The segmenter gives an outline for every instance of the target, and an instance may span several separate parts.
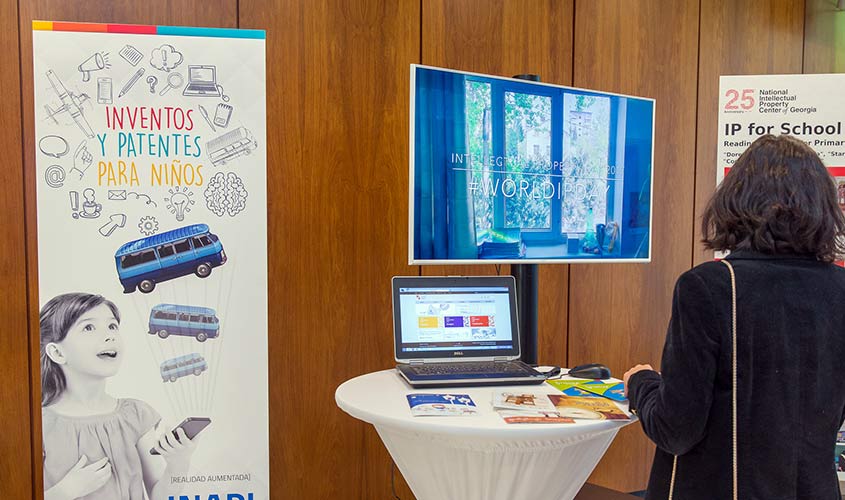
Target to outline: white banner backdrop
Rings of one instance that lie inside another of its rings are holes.
[[[41,311],[42,416],[45,490],[85,499],[204,499],[255,500],[269,498],[267,298],[265,46],[264,31],[36,22],[33,27],[38,227],[39,300]],[[179,426],[181,441],[168,437]]]
[[[720,79],[719,123],[716,183],[720,183],[726,172],[748,146],[757,138],[766,134],[789,134],[807,142],[819,155],[838,183],[840,207],[845,208],[845,130],[842,125],[845,120],[845,101],[837,98],[845,87],[845,74],[813,74],[809,75],[769,75],[723,76]]]

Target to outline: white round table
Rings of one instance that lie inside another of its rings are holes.
[[[508,424],[492,409],[492,394],[497,391],[515,391],[560,393],[551,385],[412,389],[393,368],[352,378],[339,386],[335,393],[336,405],[352,416],[373,425],[418,500],[571,500],[577,494],[621,427],[635,421],[581,420],[568,424]],[[469,394],[480,410],[480,415],[463,417],[412,416],[406,396],[414,393],[436,393]]]

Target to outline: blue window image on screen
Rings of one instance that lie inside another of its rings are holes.
[[[417,264],[472,261],[509,262],[650,261],[654,100],[413,65],[411,69],[411,208],[409,261]]]

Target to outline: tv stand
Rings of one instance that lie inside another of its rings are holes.
[[[511,268],[511,273],[514,277],[516,282],[517,304],[517,309],[521,358],[527,364],[533,365],[538,364],[538,264],[513,264]],[[512,78],[539,82],[541,76],[534,74],[518,74]]]
[[[538,352],[538,264],[512,264],[510,273],[515,277],[517,300],[517,311],[519,330],[519,337],[521,357],[522,361],[528,364],[537,364]]]

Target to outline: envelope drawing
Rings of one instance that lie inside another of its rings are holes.
[[[126,190],[108,190],[108,200],[112,200],[121,201],[127,199],[127,194]]]

